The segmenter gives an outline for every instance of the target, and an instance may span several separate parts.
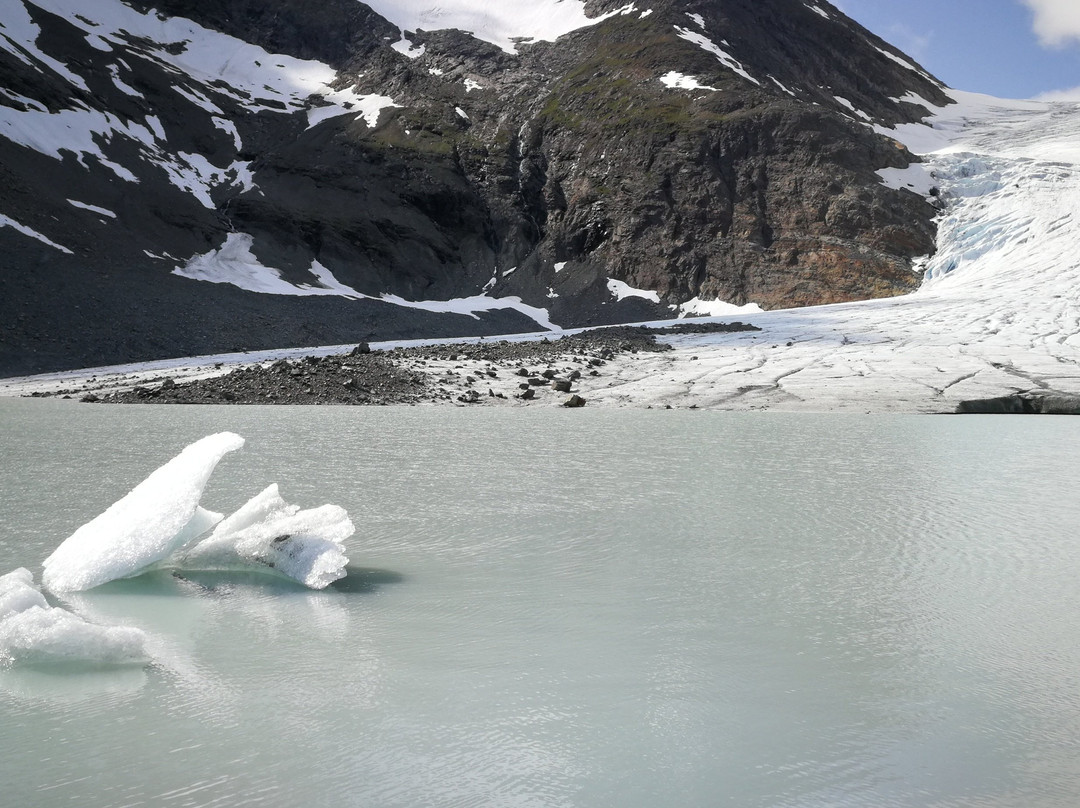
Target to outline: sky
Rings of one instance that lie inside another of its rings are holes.
[[[833,4],[862,25],[919,61],[922,66],[953,88],[1009,98],[1060,97],[1080,100],[1080,0],[832,0]]]

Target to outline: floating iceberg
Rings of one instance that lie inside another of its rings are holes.
[[[221,516],[198,507],[202,493],[211,473],[224,455],[241,447],[245,440],[234,433],[222,432],[202,439],[188,446],[176,457],[155,471],[129,493],[96,518],[81,527],[67,539],[45,560],[42,581],[45,587],[57,592],[86,590],[114,579],[136,575],[164,559],[211,527]]]
[[[272,484],[215,527],[212,534],[176,560],[176,566],[186,569],[228,569],[259,564],[271,568],[312,588],[319,589],[344,576],[347,563],[343,541],[353,534],[354,526],[343,508],[331,505],[305,510],[285,502],[280,495],[277,484]]]
[[[223,521],[221,514],[203,508],[199,503],[210,474],[224,455],[241,447],[245,439],[225,431],[193,443],[103,513],[69,536],[44,562],[43,585],[55,592],[83,591],[118,578],[133,577],[154,566],[206,570],[245,568],[272,569],[317,590],[344,576],[348,561],[343,543],[355,530],[345,510],[332,504],[306,510],[285,503],[274,483]]]
[[[145,633],[136,628],[123,626],[104,626],[91,623],[72,612],[48,605],[42,593],[34,586],[32,574],[23,567],[0,577],[0,665],[70,664],[87,665],[112,665],[141,664],[148,661]]]

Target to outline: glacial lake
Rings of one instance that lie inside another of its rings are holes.
[[[124,407],[6,399],[0,404],[0,575],[25,565],[40,579],[41,562],[60,542],[193,440],[227,429],[246,437],[247,445],[218,465],[202,503],[226,512],[274,481],[290,503],[343,505],[355,521],[349,577],[319,593],[267,576],[154,574],[111,584],[67,600],[95,619],[141,626],[153,637],[156,662],[146,667],[80,672],[16,668],[0,671],[0,804],[27,807],[220,806],[416,808],[420,806],[627,808],[734,806],[741,808],[1076,806],[1080,793],[1080,418],[802,415],[624,410],[405,408]]]

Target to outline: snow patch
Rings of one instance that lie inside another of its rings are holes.
[[[308,296],[313,295],[334,295],[355,298],[366,297],[349,286],[340,283],[329,270],[317,262],[313,262],[310,271],[319,285],[295,285],[284,280],[278,270],[262,264],[252,251],[254,238],[248,234],[230,233],[221,247],[208,253],[192,257],[184,266],[173,269],[173,274],[196,280],[218,283],[228,283],[248,291],[267,294]]]
[[[688,13],[687,16],[695,23],[704,30],[705,28],[705,21],[703,17],[699,14],[693,13]]]
[[[638,297],[646,299],[656,303],[660,302],[658,293],[654,291],[639,289],[630,286],[626,283],[622,281],[614,279],[607,280],[607,287],[609,291],[616,299],[620,301],[628,297]]]
[[[931,191],[939,184],[924,164],[914,163],[905,168],[885,168],[877,171],[883,185],[892,189],[906,189],[927,198],[932,198]]]
[[[541,328],[551,331],[558,331],[562,328],[552,322],[547,309],[535,307],[526,304],[517,296],[502,298],[490,298],[485,295],[480,295],[443,301],[409,301],[396,295],[384,294],[379,298],[385,302],[404,307],[440,313],[449,313],[465,315],[478,319],[478,313],[496,310],[516,310],[537,323]],[[513,271],[508,269],[504,276]]]
[[[300,284],[296,285],[283,279],[279,270],[263,265],[252,251],[254,238],[248,234],[232,233],[227,236],[224,244],[216,250],[192,258],[182,267],[175,268],[172,273],[195,280],[217,283],[227,283],[252,292],[267,294],[292,295],[335,295],[349,298],[377,300],[394,305],[435,312],[461,314],[477,318],[479,312],[504,309],[517,310],[546,330],[560,330],[550,320],[547,310],[527,305],[519,297],[491,298],[483,294],[462,298],[440,301],[409,301],[399,296],[386,293],[378,297],[363,294],[338,281],[328,269],[315,260],[309,270],[319,285]],[[515,271],[515,267],[503,272],[504,277]]]
[[[112,76],[113,84],[122,92],[133,97],[142,99],[144,96],[138,91],[127,84],[120,78],[119,67],[115,64],[110,66],[110,75]]]
[[[0,5],[0,50],[4,50],[20,61],[44,74],[43,65],[53,73],[77,88],[89,92],[89,89],[83,78],[74,72],[65,64],[55,59],[40,49],[36,44],[42,30],[33,22],[26,4],[19,2],[5,2]],[[33,4],[51,10],[45,1]],[[74,12],[79,10],[82,4],[75,4]]]
[[[713,87],[701,84],[695,77],[685,75],[675,71],[671,71],[659,79],[666,87],[694,90],[699,89],[713,91],[718,91],[718,88]]]
[[[938,83],[930,76],[922,70],[907,60],[891,52],[876,46],[875,47],[876,50],[890,60],[928,80],[936,84]]]
[[[75,207],[93,212],[106,217],[115,219],[116,215],[113,211],[93,205],[72,199],[67,199],[68,203]]]
[[[759,86],[760,82],[745,70],[740,62],[709,39],[703,35],[678,26],[674,26],[680,37],[715,55],[720,62],[726,67],[747,80]]]
[[[834,95],[834,100],[860,118],[867,122],[872,122],[872,118],[864,112],[856,108],[851,101],[843,97]]]
[[[443,0],[437,4],[424,0],[372,0],[366,4],[377,13],[404,31],[460,29],[515,55],[519,45],[537,41],[553,41],[570,32],[599,23],[616,15],[637,12],[634,4],[594,17],[586,16],[584,0],[510,0],[484,5],[471,0]]]
[[[422,44],[416,45],[406,38],[404,31],[402,31],[400,40],[390,45],[393,49],[410,59],[414,59],[418,58],[424,54],[426,50],[426,46]]]
[[[787,94],[793,97],[797,97],[796,93],[787,87],[777,79],[770,75],[768,78],[780,89]]]
[[[683,303],[678,306],[678,318],[708,316],[712,317],[739,314],[750,314],[763,311],[757,304],[751,303],[741,306],[725,302],[718,299],[712,300],[704,300],[696,297]]]
[[[329,92],[321,97],[328,102],[326,105],[313,107],[307,111],[308,129],[328,119],[352,113],[357,115],[355,120],[363,120],[369,128],[375,128],[378,124],[379,116],[384,109],[400,107],[392,98],[378,94],[358,95],[350,90]]]
[[[37,240],[68,255],[73,255],[73,251],[53,241],[35,230],[16,221],[5,215],[0,214],[0,227],[11,227],[21,233]]]

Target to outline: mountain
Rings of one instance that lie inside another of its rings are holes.
[[[436,7],[417,0],[325,0],[315,8],[298,0],[165,0],[152,4],[137,0],[11,0],[0,8],[0,242],[0,373],[11,374],[214,352],[426,336],[496,334],[714,312],[752,305],[767,309],[895,295],[913,290],[922,278],[918,259],[934,251],[935,189],[896,181],[917,158],[888,133],[950,102],[941,84],[908,58],[826,4],[796,0],[655,0],[624,5],[610,0],[504,0],[495,11],[474,0],[451,0]]]

